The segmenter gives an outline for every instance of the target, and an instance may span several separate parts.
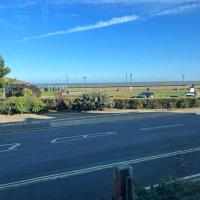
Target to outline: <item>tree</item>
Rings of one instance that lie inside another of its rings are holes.
[[[0,56],[0,88],[3,88],[3,97],[5,97],[5,92],[6,80],[4,78],[9,72],[10,74],[11,69],[10,71],[10,68],[6,67],[5,62],[1,55]]]

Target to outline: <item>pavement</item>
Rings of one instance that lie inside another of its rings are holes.
[[[154,113],[123,113],[97,114],[93,113],[83,114],[67,115],[48,120],[39,120],[27,122],[15,123],[4,123],[0,125],[0,200],[38,200],[42,199],[53,200],[62,200],[66,199],[79,200],[85,199],[90,200],[109,199],[114,190],[113,181],[113,168],[116,163],[124,162],[133,166],[134,181],[145,186],[156,184],[162,180],[166,180],[171,177],[185,177],[199,174],[200,170],[200,115],[189,113],[156,112]]]

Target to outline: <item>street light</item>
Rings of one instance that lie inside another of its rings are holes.
[[[86,76],[84,76],[83,78],[84,80],[84,84],[85,92],[86,94]]]
[[[133,75],[131,72],[130,76],[130,80],[131,86],[132,88],[132,83]]]

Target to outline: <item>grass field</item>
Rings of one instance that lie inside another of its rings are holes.
[[[104,87],[100,88],[96,87],[97,88],[92,87],[94,88],[70,88],[68,89],[70,97],[71,96],[78,96],[85,93],[97,92],[101,92],[110,95],[108,96],[113,96],[119,98],[128,98],[133,97],[140,93],[144,91],[148,88],[144,87],[133,87],[132,91],[128,88],[130,87]],[[154,87],[149,87],[150,91],[153,92],[154,92],[155,98],[164,98],[172,96],[183,97],[185,97],[185,94],[188,90],[189,86],[152,86]],[[43,97],[52,97],[54,96],[54,92],[48,92],[50,91],[46,92],[43,92]],[[200,91],[200,87],[196,87],[198,88],[198,91]]]

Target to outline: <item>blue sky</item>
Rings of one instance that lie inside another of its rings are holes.
[[[0,0],[0,52],[7,64],[13,70],[8,76],[29,81],[34,83],[57,82],[65,82],[68,75],[70,82],[83,82],[83,77],[87,76],[87,82],[112,82],[125,81],[126,72],[134,74],[134,81],[170,81],[181,80],[182,74],[185,74],[185,80],[200,80],[200,0],[107,0]]]

